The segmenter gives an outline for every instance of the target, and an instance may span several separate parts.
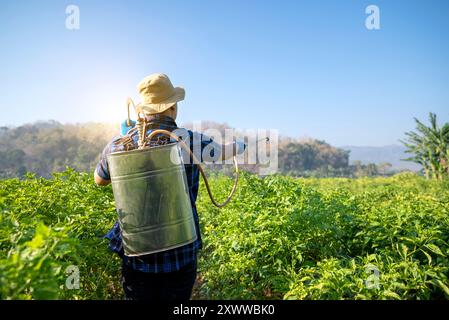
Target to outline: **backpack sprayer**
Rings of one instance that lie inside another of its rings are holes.
[[[125,151],[114,152],[108,155],[108,163],[115,202],[122,234],[124,250],[127,256],[137,256],[159,252],[179,247],[195,241],[197,237],[181,148],[189,154],[201,173],[209,196],[214,205],[221,208],[229,203],[236,190],[239,176],[237,160],[234,154],[233,159],[235,170],[235,180],[230,194],[223,203],[218,203],[213,196],[205,173],[200,163],[190,148],[175,134],[167,130],[157,129],[146,135],[147,123],[145,116],[140,116],[141,112],[134,106],[138,118],[135,129],[138,133],[138,148],[127,134],[116,142],[124,146]],[[149,143],[157,135],[173,138],[176,142],[156,145]],[[132,127],[129,110],[132,100],[128,98],[128,117],[126,123],[128,127]]]

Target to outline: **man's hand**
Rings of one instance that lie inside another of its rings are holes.
[[[106,180],[102,178],[98,175],[97,171],[95,169],[94,175],[94,179],[95,183],[99,186],[105,186],[111,183],[111,181],[110,180]]]

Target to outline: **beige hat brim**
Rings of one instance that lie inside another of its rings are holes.
[[[174,94],[165,100],[157,104],[148,104],[140,103],[136,105],[136,112],[143,112],[146,114],[156,114],[161,113],[175,105],[178,102],[184,100],[185,96],[185,92],[184,88],[180,87],[175,87],[174,90]]]

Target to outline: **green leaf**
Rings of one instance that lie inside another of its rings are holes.
[[[388,290],[384,291],[383,294],[387,297],[393,298],[399,300],[402,298],[396,293]]]
[[[430,255],[425,251],[424,250],[420,249],[426,256],[428,260],[429,265],[432,263],[432,259]]]
[[[445,256],[444,254],[439,247],[433,244],[427,244],[425,247],[429,249],[431,251],[436,254],[444,257]]]
[[[443,290],[446,294],[447,295],[449,296],[449,290],[448,286],[441,281],[441,280],[438,279],[436,280],[438,284]]]

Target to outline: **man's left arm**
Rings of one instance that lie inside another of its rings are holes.
[[[110,184],[111,182],[111,180],[107,180],[102,178],[97,172],[97,169],[95,169],[94,175],[94,179],[95,183],[99,186],[106,186]]]
[[[108,144],[104,149],[101,156],[100,160],[94,172],[94,179],[95,183],[99,186],[105,186],[111,183],[108,164],[107,159],[107,154],[111,152],[110,151],[111,144]]]

